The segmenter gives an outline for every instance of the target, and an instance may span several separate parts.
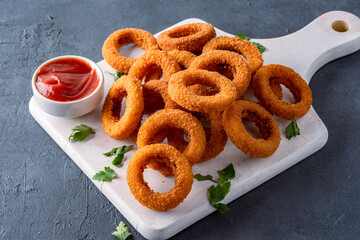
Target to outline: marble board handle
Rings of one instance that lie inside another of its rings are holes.
[[[360,50],[360,18],[350,13],[342,11],[332,11],[324,14],[314,20],[306,26],[294,33],[281,37],[269,39],[251,39],[255,42],[257,41],[264,45],[268,49],[263,54],[265,60],[264,64],[277,63],[293,68],[297,72],[309,83],[313,75],[320,67],[333,60]]]

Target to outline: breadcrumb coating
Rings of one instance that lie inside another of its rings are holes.
[[[102,54],[106,62],[112,67],[116,70],[127,74],[130,68],[137,59],[125,57],[119,53],[119,49],[124,46],[133,43],[142,48],[146,51],[159,49],[156,39],[148,32],[140,29],[132,28],[124,28],[116,31],[109,36],[104,42],[102,50]]]
[[[274,115],[290,120],[292,120],[294,117],[299,118],[305,115],[310,109],[312,102],[312,94],[310,88],[302,77],[292,69],[278,64],[271,64],[261,67],[254,77],[252,85],[254,94],[259,101],[261,105]],[[292,104],[277,97],[270,86],[271,81],[274,84],[282,84],[289,89],[289,90],[293,95],[296,103]]]
[[[186,158],[177,150],[172,146],[161,144],[151,144],[140,149],[134,154],[129,163],[126,176],[128,185],[131,192],[138,202],[144,206],[157,211],[165,211],[177,207],[187,196],[191,190],[193,182],[193,175],[191,166]],[[160,159],[172,168],[175,176],[175,185],[170,191],[163,193],[154,192],[148,185],[144,178],[143,174],[146,167],[154,159]]]
[[[203,47],[208,41],[216,36],[216,33],[213,25],[206,23],[191,23],[193,24],[188,24],[173,28],[160,34],[157,41],[161,49],[168,51],[175,50],[175,49],[179,50],[183,50],[193,52],[197,52],[201,51]]]
[[[102,116],[101,120],[104,131],[111,137],[115,139],[120,140],[127,138],[136,128],[140,122],[144,106],[143,97],[143,91],[141,83],[139,80],[128,76],[123,76],[114,83],[110,89],[106,97],[103,107],[102,112]],[[125,96],[126,98],[126,107],[124,115],[120,116],[122,101]]]
[[[188,51],[173,50],[171,51],[166,52],[171,56],[177,61],[179,65],[182,69],[183,70],[189,68],[189,67],[191,63],[196,57],[196,55]]]
[[[129,71],[128,75],[137,78],[141,80],[151,71],[157,66],[162,69],[163,77],[163,81],[168,81],[171,75],[181,70],[178,64],[175,59],[174,59],[164,51],[157,50],[153,51],[149,51],[144,54],[133,64]]]
[[[206,70],[196,69],[189,69],[182,71],[175,74],[170,78],[168,90],[170,96],[176,103],[189,110],[198,112],[221,111],[225,110],[227,106],[235,100],[237,96],[236,88],[230,80],[216,72],[211,72]],[[193,84],[199,84],[211,87],[217,89],[219,92],[214,95],[208,96],[204,96],[198,95],[187,87]]]
[[[246,154],[259,158],[265,158],[273,154],[277,149],[280,143],[281,138],[278,126],[271,114],[258,104],[247,100],[238,100],[232,104],[229,108],[224,111],[223,116],[223,124],[226,134],[234,144],[237,147]],[[255,123],[261,133],[262,137],[258,139],[252,137],[247,131],[243,123],[243,119],[249,120]]]
[[[258,48],[248,41],[242,39],[237,37],[220,36],[210,40],[204,47],[202,51],[204,53],[214,50],[224,50],[233,51],[243,56],[246,60],[250,68],[251,74],[254,75],[259,68],[263,65],[263,60],[262,55],[258,49]]]
[[[165,129],[174,128],[183,130],[187,134],[189,139],[189,143],[183,153],[185,157],[189,160],[190,164],[195,164],[193,163],[199,162],[205,150],[206,140],[206,136],[202,125],[197,118],[193,116],[189,113],[176,109],[165,109],[157,112],[150,116],[141,126],[138,134],[137,143],[139,149],[145,146],[155,143],[154,139],[161,130]]]
[[[250,83],[251,77],[251,73],[248,64],[244,61],[242,57],[235,53],[229,51],[219,50],[214,50],[209,52],[204,53],[193,60],[189,68],[192,69],[203,69],[211,71],[215,68],[220,65],[224,65],[228,67],[232,72],[233,78],[231,79],[237,90],[237,100],[241,97],[248,87]]]

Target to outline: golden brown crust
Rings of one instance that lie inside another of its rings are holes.
[[[187,159],[177,150],[172,146],[160,144],[151,144],[153,145],[146,146],[138,150],[131,159],[128,167],[126,176],[129,188],[134,197],[143,205],[151,209],[159,211],[166,211],[179,205],[187,196],[191,191],[193,180],[192,168]],[[154,192],[148,185],[143,176],[144,170],[148,164],[152,162],[153,159],[161,160],[166,164],[172,168],[175,176],[175,186],[170,191],[163,193]]]
[[[147,82],[142,85],[143,89],[144,107],[143,114],[151,114],[159,110],[164,108],[175,109],[182,109],[182,107],[175,103],[170,97],[167,90],[168,88],[168,83],[164,81],[160,80],[152,80]],[[140,121],[137,127],[130,136],[131,140],[135,142],[137,141],[137,135],[141,125]],[[165,134],[160,134],[158,140],[154,142],[162,142],[166,137],[167,133],[163,133]]]
[[[204,127],[207,139],[204,153],[201,158],[199,162],[209,161],[217,156],[223,151],[228,139],[223,127],[222,122],[222,112],[212,112],[207,114],[201,113],[201,116],[205,117],[209,124],[209,127]],[[168,137],[168,141],[170,145],[172,145],[176,148],[181,152],[185,149],[188,143],[184,139],[184,135],[183,131],[169,131]]]
[[[273,154],[277,149],[280,143],[281,138],[278,126],[271,114],[258,104],[250,101],[242,100],[238,100],[223,112],[223,125],[226,133],[235,146],[245,153],[254,157],[261,158],[265,158]],[[258,139],[252,137],[247,131],[243,124],[243,119],[249,120],[255,123],[261,133],[262,137]]]
[[[171,99],[168,93],[168,83],[164,81],[154,80],[149,81],[143,84],[144,102],[144,114],[150,114],[158,110],[163,108],[168,109],[178,109],[182,107],[177,104]]]
[[[205,23],[191,23],[193,24],[188,24],[173,28],[160,34],[157,41],[161,49],[168,51],[175,50],[175,49],[180,50],[184,50],[192,52],[201,51],[203,47],[208,41],[216,36],[215,30],[213,25]]]
[[[217,73],[199,69],[188,69],[172,75],[169,82],[168,91],[170,96],[176,103],[189,110],[199,112],[222,111],[237,98],[236,88],[229,79]],[[212,87],[219,90],[217,94],[210,96],[202,96],[197,94],[189,89],[188,86],[193,84],[199,84]]]
[[[312,101],[312,94],[310,89],[306,82],[302,79],[300,75],[290,68],[276,64],[272,64],[261,67],[253,78],[253,90],[254,94],[259,100],[260,104],[270,112],[277,116],[290,120],[292,120],[294,117],[299,118],[305,115],[311,107]],[[292,104],[286,101],[283,101],[277,97],[270,86],[270,80],[275,84],[282,84],[289,89],[289,90],[293,95],[296,103]]]
[[[189,113],[176,109],[165,109],[157,112],[150,116],[141,126],[138,134],[137,143],[139,149],[147,145],[154,143],[154,139],[159,132],[164,129],[173,128],[182,129],[189,137],[189,143],[187,147],[183,152],[184,156],[188,159],[191,164],[193,164],[199,161],[204,152],[206,143],[206,138],[204,130],[201,124],[196,117],[193,116]]]
[[[215,68],[216,69],[219,65],[223,65],[228,66],[231,71],[232,71],[233,79],[231,79],[237,90],[237,100],[241,97],[248,87],[250,83],[251,77],[251,73],[248,64],[244,61],[242,57],[235,53],[229,51],[219,50],[215,50],[205,53],[204,53],[193,60],[189,68],[192,69],[203,69],[211,71]]]
[[[141,80],[150,72],[154,70],[154,66],[158,66],[162,69],[163,79],[164,81],[168,81],[171,75],[181,70],[178,64],[175,59],[174,59],[165,52],[158,50],[153,51],[148,51],[137,60],[132,66],[129,71],[128,75],[137,78]]]
[[[259,68],[263,65],[263,59],[261,54],[258,48],[248,41],[242,39],[237,37],[220,36],[212,39],[205,45],[203,49],[203,53],[215,50],[225,50],[232,51],[236,52],[241,55],[245,58],[250,68],[251,74],[254,75]]]
[[[116,70],[127,74],[130,68],[137,59],[125,57],[119,53],[119,49],[125,45],[133,43],[144,49],[146,51],[159,49],[156,39],[148,32],[140,29],[132,28],[127,28],[118,30],[111,34],[105,41],[102,49],[102,53],[105,60],[108,64]]]
[[[127,76],[123,76],[114,83],[110,89],[107,95],[103,106],[102,113],[102,118],[101,120],[104,131],[111,137],[118,140],[124,139],[130,136],[130,135],[136,128],[140,122],[141,117],[144,106],[143,99],[143,92],[140,80]],[[126,109],[124,115],[120,117],[121,108],[121,104],[124,97],[126,97]]]
[[[196,57],[196,55],[188,51],[173,50],[171,51],[166,52],[171,56],[178,62],[179,66],[183,69],[188,69],[191,63]]]

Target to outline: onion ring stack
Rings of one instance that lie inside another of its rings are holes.
[[[232,143],[244,153],[257,158],[267,158],[278,149],[281,138],[279,128],[272,114],[291,120],[295,117],[300,119],[309,109],[312,102],[311,90],[303,79],[290,68],[275,64],[263,66],[263,59],[259,50],[251,43],[236,37],[216,36],[213,24],[195,23],[174,28],[164,32],[156,39],[148,32],[138,29],[125,29],[119,30],[110,35],[103,45],[103,57],[116,70],[129,74],[117,80],[110,89],[104,102],[101,121],[105,133],[115,139],[121,140],[129,137],[136,142],[139,150],[131,158],[127,172],[127,181],[131,192],[142,205],[157,211],[164,211],[174,208],[184,200],[191,190],[193,179],[191,165],[218,157],[224,149],[229,136]],[[166,176],[175,175],[175,187],[165,194],[152,191],[143,178],[143,172],[148,166]],[[133,43],[145,49],[146,53],[137,59],[126,58],[118,52],[119,48],[129,43]],[[244,125],[244,119],[255,123],[262,137],[256,138],[251,136]],[[292,104],[281,100],[283,96],[281,84],[288,88],[293,95],[296,103]],[[249,87],[253,88],[254,95],[259,99],[259,103],[243,100],[243,94]],[[121,115],[121,107],[123,98],[127,98],[125,112]],[[203,52],[198,56],[193,54]]]

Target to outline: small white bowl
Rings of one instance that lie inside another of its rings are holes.
[[[65,55],[50,59],[39,66],[34,73],[32,79],[32,88],[35,100],[38,106],[44,111],[54,116],[61,117],[73,118],[81,116],[86,114],[94,110],[100,103],[103,97],[104,91],[104,78],[103,73],[96,63],[84,57],[72,55]],[[91,68],[95,69],[97,74],[99,78],[99,83],[97,87],[90,95],[78,100],[71,101],[67,102],[62,102],[49,99],[44,96],[40,94],[36,86],[36,79],[40,68],[44,65],[55,60],[64,59],[66,58],[73,58],[82,60],[89,64]]]

